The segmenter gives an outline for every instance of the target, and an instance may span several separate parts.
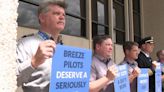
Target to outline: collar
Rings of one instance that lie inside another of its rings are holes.
[[[164,61],[162,60],[160,60],[156,61],[164,64]]]
[[[111,61],[111,58],[104,58],[104,57],[97,54],[93,55],[99,60],[102,62],[106,62],[105,63],[108,61]]]
[[[136,61],[135,60],[131,61],[126,58],[124,58],[124,60],[127,64],[131,66],[132,65],[137,66],[138,65]]]
[[[46,40],[50,39],[52,37],[50,35],[42,31],[38,31],[38,34],[41,39]]]
[[[143,51],[140,51],[144,54],[145,54],[146,57],[150,57],[151,56],[147,53]]]
[[[51,36],[51,35],[46,33],[42,31],[38,31],[38,34],[41,39],[46,40],[54,40]],[[56,44],[64,45],[63,44],[63,42],[61,41],[57,41]]]

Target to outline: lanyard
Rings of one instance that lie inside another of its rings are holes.
[[[45,33],[41,31],[38,32],[38,33],[40,37],[44,40],[47,40],[51,38]]]

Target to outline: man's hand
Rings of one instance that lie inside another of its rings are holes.
[[[129,78],[130,82],[134,82],[133,81],[141,72],[140,68],[139,67],[135,67],[132,72],[132,74],[130,74]]]
[[[54,50],[56,47],[56,43],[52,40],[47,40],[45,41],[40,43],[36,53],[32,58],[32,61],[31,62],[33,67],[36,68],[41,64],[45,62],[45,60],[51,58],[53,55]]]
[[[153,61],[152,64],[152,65],[155,70],[158,64],[158,62],[157,61]]]
[[[140,68],[139,67],[135,67],[132,73],[136,78],[141,72]]]
[[[107,72],[106,77],[110,80],[114,80],[117,74],[118,70],[116,67],[116,65],[112,65],[111,68],[110,66]]]

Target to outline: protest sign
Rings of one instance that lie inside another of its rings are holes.
[[[125,63],[124,65],[120,65],[117,67],[118,69],[117,77],[114,82],[114,84],[115,92],[130,92],[130,87],[128,75],[127,65]]]
[[[161,67],[160,63],[157,63],[157,66],[155,70],[155,92],[162,92],[162,85],[161,72]]]
[[[92,56],[91,54],[91,50],[84,49],[80,48],[73,47],[60,45],[57,45],[55,53],[53,57],[52,64],[51,76],[50,87],[50,92],[89,92],[89,87],[90,69]]]
[[[149,92],[149,80],[148,69],[144,68],[141,68],[141,71],[137,79],[138,83],[137,81],[137,88],[138,92]]]

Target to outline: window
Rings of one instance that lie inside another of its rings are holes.
[[[141,38],[141,32],[140,19],[140,0],[133,0],[133,16],[134,30],[134,41],[138,42]]]
[[[85,37],[86,35],[86,29],[85,25],[86,20],[85,7],[85,0],[65,0],[68,5],[67,9],[66,10],[66,25],[65,30],[61,33],[65,34],[77,36],[80,36]],[[37,15],[38,7],[39,3],[43,0],[19,0],[18,14],[19,14],[18,18],[17,22],[18,20],[18,25],[21,26],[25,27],[34,28],[38,29],[39,28],[39,24]]]
[[[66,16],[66,21],[67,19],[65,30],[61,33],[66,34],[68,34],[77,36],[81,36],[81,31],[80,33],[81,27],[81,20],[77,18],[75,18],[71,16]],[[69,21],[70,21],[70,22],[69,23]]]
[[[96,1],[92,2],[92,36],[99,35],[109,34],[108,29],[109,29],[108,26],[108,12],[105,11],[108,11],[108,5],[107,0],[94,0]]]
[[[39,28],[39,26],[37,14],[37,10],[38,8],[37,4],[36,4],[29,2],[24,1],[23,3],[23,1],[19,1],[18,14],[19,14],[18,17],[17,21],[19,26],[27,27],[34,28]]]
[[[115,24],[114,28],[116,40],[116,43],[121,44],[123,44],[125,41],[125,24],[124,9],[124,0],[114,0],[113,3],[114,3],[113,6],[115,13]]]
[[[67,15],[66,20],[66,25],[65,30],[61,33],[66,34],[77,36],[87,37],[86,36],[86,28],[85,26],[86,22],[85,24],[86,20],[86,15],[85,11],[86,13],[85,4],[85,0],[65,0],[68,5],[68,7],[66,11]]]

